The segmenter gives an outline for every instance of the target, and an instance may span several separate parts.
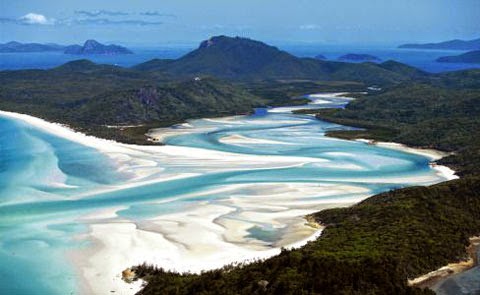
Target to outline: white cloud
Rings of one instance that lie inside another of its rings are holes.
[[[312,30],[321,29],[321,26],[314,24],[305,24],[300,26],[300,29],[305,30]]]
[[[50,18],[45,17],[44,15],[31,12],[19,18],[19,20],[22,24],[33,25],[49,25],[54,24],[55,20]]]

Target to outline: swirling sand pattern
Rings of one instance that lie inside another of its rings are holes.
[[[293,108],[277,108],[260,115],[195,120],[170,128],[154,130],[150,135],[166,142],[166,146],[134,146],[98,139],[73,132],[67,128],[24,115],[2,112],[0,138],[1,157],[0,250],[1,266],[0,289],[11,294],[65,294],[71,292],[103,294],[133,294],[140,285],[126,285],[119,277],[121,271],[129,266],[147,261],[171,269],[182,271],[199,271],[218,267],[231,262],[270,256],[278,253],[280,247],[299,245],[319,235],[319,230],[305,225],[304,215],[326,208],[350,205],[376,193],[410,185],[426,185],[443,181],[446,177],[428,165],[433,157],[365,143],[324,137],[325,131],[349,128],[320,121],[309,115],[295,115],[290,112]],[[313,103],[301,108],[342,107],[350,99],[331,95],[311,96]]]

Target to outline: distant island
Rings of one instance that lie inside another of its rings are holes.
[[[320,54],[319,54],[314,57],[314,58],[319,60],[323,60],[327,59],[324,55]]]
[[[456,50],[473,50],[480,49],[480,38],[472,40],[461,40],[457,39],[436,43],[414,44],[416,43],[408,44],[404,44],[399,46],[398,48],[424,49],[433,49]]]
[[[77,45],[71,45],[66,47],[64,53],[67,54],[85,55],[94,54],[114,55],[119,54],[132,54],[133,52],[126,48],[118,45],[105,45],[100,43],[95,40],[87,40],[83,46]]]
[[[381,61],[381,59],[375,56],[367,54],[360,54],[348,53],[350,54],[343,55],[338,58],[339,60],[344,61],[366,62],[364,61],[376,62]]]
[[[0,44],[0,53],[13,53],[20,52],[18,53],[37,52],[64,51],[64,46],[52,43],[45,44],[35,43],[23,43],[12,41],[11,42]]]
[[[440,57],[436,60],[437,62],[456,63],[480,63],[480,50],[476,50],[474,51],[470,51],[459,55],[451,56],[446,56]]]
[[[84,55],[95,54],[114,55],[119,54],[132,54],[133,52],[126,48],[118,45],[105,45],[100,43],[95,40],[87,40],[83,46],[79,45],[70,45],[66,46],[53,43],[39,44],[41,43],[22,43],[14,41],[2,44],[0,44],[0,53],[21,53],[44,52],[63,52],[66,54]]]

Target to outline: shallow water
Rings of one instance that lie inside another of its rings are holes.
[[[72,264],[71,254],[92,249],[92,240],[88,233],[92,224],[133,223],[139,228],[166,237],[173,248],[188,252],[189,241],[180,241],[182,227],[188,233],[189,226],[203,226],[198,232],[221,231],[212,244],[220,241],[233,247],[264,250],[283,246],[303,215],[325,208],[355,203],[373,194],[410,185],[427,185],[445,180],[429,167],[430,159],[423,156],[356,142],[324,137],[325,131],[349,128],[320,121],[309,115],[295,115],[290,113],[291,108],[277,108],[260,115],[194,120],[184,124],[155,131],[165,135],[166,147],[139,148],[121,145],[127,152],[99,150],[56,136],[15,119],[0,118],[0,292],[7,294],[58,294],[79,293],[82,283],[78,268]],[[327,95],[312,97],[316,102],[307,107],[341,106],[349,100]],[[179,235],[172,238],[165,228],[171,226],[172,221],[186,223],[174,231]],[[159,253],[159,263],[172,253]],[[211,223],[205,215],[207,211],[216,216]],[[209,246],[209,241],[195,241]],[[306,230],[304,238],[313,232]],[[105,216],[98,212],[108,212]]]

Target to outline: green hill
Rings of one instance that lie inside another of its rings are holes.
[[[189,77],[197,75],[211,75],[221,78],[233,80],[295,79],[326,80],[340,80],[359,81],[367,83],[384,85],[411,79],[404,73],[399,73],[372,63],[363,63],[359,64],[319,60],[311,58],[299,58],[277,48],[255,40],[237,37],[218,36],[202,42],[197,49],[176,60],[153,60],[137,65],[133,69],[152,71],[159,71],[167,73],[175,77]]]
[[[126,142],[146,143],[144,135],[149,126],[166,126],[191,118],[210,116],[216,116],[249,112],[254,106],[263,105],[266,101],[248,92],[238,85],[212,78],[205,77],[198,81],[191,79],[172,80],[166,78],[164,74],[155,72],[145,72],[108,65],[99,65],[87,60],[77,60],[49,70],[0,71],[0,109],[29,114],[55,122],[64,123],[84,132],[98,136],[110,138]],[[106,125],[144,125],[136,131],[105,127]]]
[[[465,247],[468,243],[468,237],[480,234],[480,99],[479,69],[435,75],[421,82],[406,82],[364,95],[360,95],[344,109],[326,109],[314,111],[319,118],[366,129],[351,131],[333,131],[328,135],[346,138],[368,138],[385,141],[395,141],[417,146],[444,149],[455,154],[439,161],[454,168],[463,178],[427,187],[414,187],[391,191],[371,197],[352,207],[324,210],[309,217],[327,226],[318,239],[297,250],[284,250],[278,255],[267,260],[244,264],[227,266],[221,269],[195,274],[178,274],[144,264],[134,267],[135,273],[149,283],[138,294],[144,295],[163,294],[380,294],[434,294],[431,290],[408,287],[407,280],[429,272],[452,262],[466,259]],[[387,67],[403,67],[397,64],[388,63]]]
[[[411,66],[395,61],[391,60],[388,60],[378,65],[380,67],[386,70],[397,73],[398,74],[404,75],[414,79],[421,79],[430,76],[428,73]]]

